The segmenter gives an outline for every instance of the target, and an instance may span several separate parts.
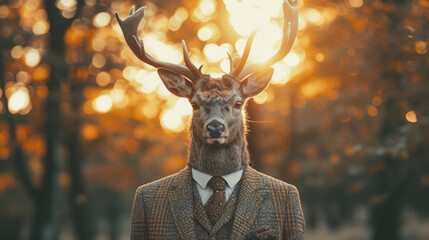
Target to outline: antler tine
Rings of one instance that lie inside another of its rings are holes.
[[[142,61],[154,67],[159,68],[164,68],[171,71],[184,76],[191,80],[191,81],[196,79],[200,76],[191,69],[188,68],[189,64],[186,61],[187,57],[189,61],[189,56],[185,57],[185,59],[186,66],[181,64],[174,64],[166,62],[161,61],[156,59],[151,56],[145,51],[143,41],[139,38],[137,33],[138,27],[140,23],[144,16],[144,12],[146,7],[142,7],[135,11],[134,5],[130,10],[130,14],[123,20],[120,18],[118,13],[116,11],[115,15],[119,25],[120,26],[127,44],[136,56]]]
[[[262,67],[270,66],[284,58],[290,51],[296,38],[297,33],[298,29],[298,9],[296,5],[296,0],[289,0],[284,0],[283,7],[284,22],[283,29],[283,37],[282,42],[280,48],[276,54],[264,63],[260,64],[252,64],[244,67],[244,68],[239,75],[238,78],[241,79],[250,74],[256,71]],[[292,2],[292,4],[289,2],[290,1]]]
[[[229,58],[230,66],[230,73],[232,71],[234,67],[233,66],[233,60],[230,54],[227,52],[228,58]]]
[[[203,75],[202,74],[201,70],[202,66],[199,68],[198,68],[192,63],[189,57],[189,55],[186,44],[185,40],[182,40],[182,44],[184,59],[184,61],[186,65],[195,75],[199,76]]]
[[[237,77],[240,73],[245,65],[246,62],[249,55],[252,43],[256,33],[256,31],[253,31],[250,35],[246,43],[242,58],[241,59],[238,65],[235,69],[231,67],[230,71],[230,75]],[[230,59],[230,66],[234,65],[233,64],[231,58]]]

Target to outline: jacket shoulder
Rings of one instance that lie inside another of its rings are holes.
[[[139,186],[136,191],[136,195],[140,195],[145,197],[145,198],[149,197],[153,195],[153,193],[161,191],[167,191],[169,188],[177,183],[180,178],[186,177],[188,169],[183,169],[183,170],[179,172],[155,181]]]
[[[293,185],[283,181],[270,176],[260,172],[257,172],[258,176],[259,175],[263,185],[270,188],[285,191],[285,193],[296,193],[298,192],[297,188]]]

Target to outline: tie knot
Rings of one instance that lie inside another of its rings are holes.
[[[218,176],[214,176],[209,180],[208,185],[214,190],[225,190],[226,182],[222,177]]]

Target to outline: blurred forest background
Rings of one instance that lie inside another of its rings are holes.
[[[187,162],[188,122],[192,112],[188,101],[171,95],[162,84],[154,69],[140,62],[126,45],[113,13],[117,11],[124,19],[132,5],[147,6],[146,15],[140,27],[140,33],[150,54],[158,58],[175,63],[183,62],[180,40],[185,38],[192,54],[191,59],[197,65],[204,63],[204,72],[219,74],[230,71],[226,53],[241,54],[248,35],[255,28],[259,28],[251,53],[250,62],[260,62],[271,56],[280,44],[282,24],[281,0],[164,0],[142,1],[94,0],[0,0],[0,239],[80,239],[129,239],[129,217],[135,189],[139,186],[180,170]],[[429,63],[428,53],[429,31],[429,0],[298,0],[300,15],[298,36],[291,53],[274,67],[276,71],[269,88],[248,103],[250,133],[248,137],[254,168],[295,185],[300,191],[307,227],[307,239],[325,239],[420,240],[429,239]]]

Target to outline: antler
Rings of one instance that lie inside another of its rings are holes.
[[[239,63],[236,68],[233,68],[233,60],[232,60],[230,55],[228,54],[230,61],[230,72],[229,74],[235,77],[237,77],[240,73],[245,65],[246,62],[249,55],[252,43],[256,33],[256,31],[253,31],[250,35],[246,43],[244,51]]]
[[[154,67],[159,68],[164,68],[171,71],[186,77],[192,81],[196,80],[202,75],[201,68],[199,69],[191,62],[189,58],[189,54],[184,40],[182,40],[182,44],[184,59],[186,65],[180,64],[174,64],[166,62],[161,61],[156,59],[151,56],[145,51],[143,42],[138,36],[137,32],[139,23],[140,23],[144,16],[144,11],[146,7],[142,7],[135,11],[134,5],[130,10],[130,14],[123,21],[119,16],[119,15],[116,11],[115,15],[117,20],[121,28],[126,42],[135,55],[142,61]]]
[[[244,66],[248,56],[250,49],[251,42],[254,36],[254,33],[251,34],[246,44],[246,47],[240,62],[236,69],[232,70],[230,74],[234,76],[239,80],[254,72],[263,67],[270,66],[284,58],[290,51],[295,40],[297,34],[298,26],[298,9],[296,5],[296,0],[284,0],[283,7],[284,20],[283,33],[283,37],[282,42],[280,48],[277,53],[264,63],[260,64],[253,64],[246,66]],[[230,66],[233,65],[231,57],[230,59]]]

